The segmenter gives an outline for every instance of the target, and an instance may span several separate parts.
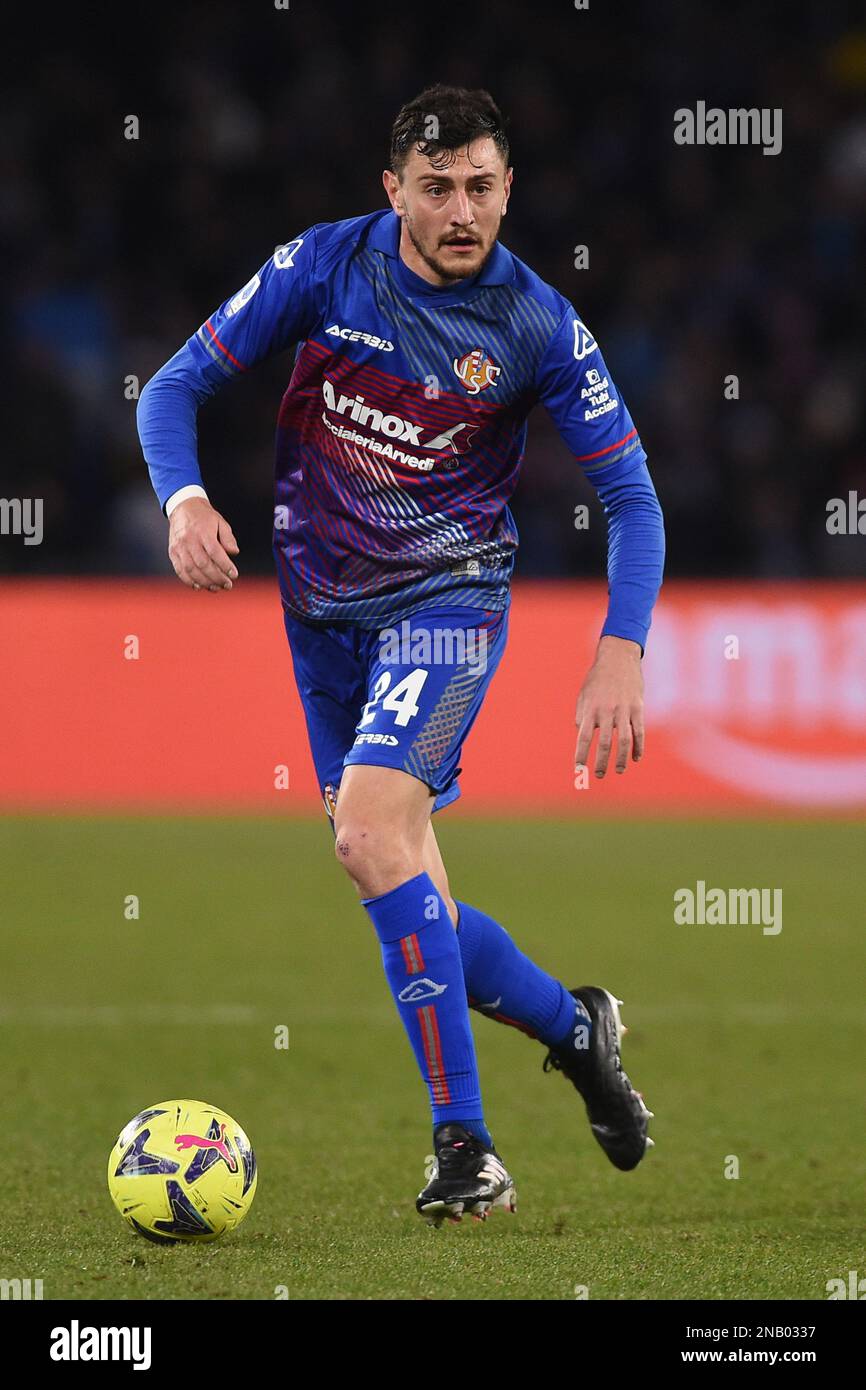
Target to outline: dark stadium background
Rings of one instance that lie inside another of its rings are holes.
[[[826,576],[863,573],[862,545],[825,533],[825,500],[866,484],[864,324],[866,320],[866,25],[852,29],[848,5],[635,1],[575,11],[570,4],[433,7],[292,2],[289,10],[214,2],[176,7],[121,7],[99,23],[59,9],[46,11],[27,50],[9,49],[0,114],[4,137],[0,255],[9,285],[2,301],[2,494],[45,497],[46,545],[0,547],[0,569],[34,573],[168,573],[164,522],[151,494],[123,382],[147,378],[280,243],[311,223],[357,215],[385,204],[380,178],[397,107],[433,80],[488,87],[509,116],[516,184],[501,239],[572,300],[596,333],[640,430],[667,519],[669,576]],[[242,541],[244,574],[270,572],[271,442],[276,409],[291,362],[285,355],[207,403],[199,417],[204,479]],[[515,511],[522,539],[518,573],[522,577],[602,574],[605,528],[574,531],[574,506],[592,496],[542,410],[535,411]],[[783,107],[783,155],[765,157],[759,148],[684,148],[673,141],[673,111],[701,99],[710,107]],[[723,379],[738,374],[740,403],[724,399]],[[123,139],[127,114],[140,117],[140,139]],[[572,265],[578,244],[589,246],[589,270]]]

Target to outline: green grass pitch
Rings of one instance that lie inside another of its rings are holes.
[[[865,1273],[863,1093],[866,863],[862,825],[849,823],[587,823],[450,820],[436,819],[454,894],[497,916],[529,953],[569,984],[601,983],[625,999],[623,1064],[657,1116],[650,1127],[657,1146],[634,1173],[617,1173],[592,1138],[578,1096],[559,1074],[542,1074],[543,1048],[516,1031],[473,1014],[488,1123],[517,1184],[518,1212],[433,1231],[413,1211],[431,1141],[426,1093],[386,988],[373,930],[336,862],[326,821],[256,819],[19,818],[0,824],[3,967],[0,982],[5,1178],[0,1277],[42,1278],[45,1298],[270,1299],[283,1287],[291,1299],[573,1299],[584,1285],[590,1299],[825,1299],[828,1279]],[[147,1104],[185,1095],[220,1105],[244,1125],[258,1153],[259,1190],[250,1215],[237,1233],[211,1246],[156,1248],[129,1232],[110,1204],[104,1175],[108,1153],[122,1125]],[[672,894],[700,879],[712,886],[783,888],[783,930],[770,937],[757,925],[675,925]],[[139,897],[140,919],[125,920],[124,899]],[[278,1026],[289,1027],[289,1049],[273,1046]],[[724,1177],[729,1155],[739,1160],[739,1178]]]

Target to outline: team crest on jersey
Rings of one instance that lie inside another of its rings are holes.
[[[471,396],[477,394],[482,390],[497,384],[496,380],[502,369],[494,364],[493,360],[480,348],[474,348],[459,359],[455,358],[452,365],[455,372]]]

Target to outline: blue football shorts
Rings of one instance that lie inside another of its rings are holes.
[[[301,621],[283,610],[296,681],[304,710],[313,760],[326,810],[332,819],[343,768],[355,764],[393,767],[415,776],[429,787],[436,811],[460,797],[461,747],[475,719],[506,645],[509,609],[495,612],[466,606],[420,610],[385,628],[369,630],[346,621],[320,626]]]

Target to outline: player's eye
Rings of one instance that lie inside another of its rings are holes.
[[[485,194],[490,191],[490,186],[485,184],[483,185],[476,186],[475,192],[478,194]]]

